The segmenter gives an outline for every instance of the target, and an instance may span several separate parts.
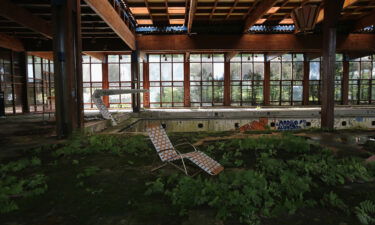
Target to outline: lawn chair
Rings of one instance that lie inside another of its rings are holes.
[[[216,175],[220,173],[224,168],[224,167],[204,153],[199,151],[190,143],[186,142],[173,146],[170,140],[162,126],[158,124],[152,124],[147,127],[147,132],[161,160],[164,164],[152,170],[154,171],[163,167],[170,164],[182,171],[187,175],[188,175],[184,159],[188,159],[210,175]],[[189,145],[193,147],[194,151],[192,152],[181,154],[175,147],[184,145]],[[172,162],[181,159],[182,161],[183,169]]]

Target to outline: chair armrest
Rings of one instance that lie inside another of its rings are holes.
[[[197,151],[196,147],[190,143],[188,142],[183,142],[185,143],[181,143],[174,146],[176,148],[178,146],[188,145],[192,147],[193,147],[194,151]]]

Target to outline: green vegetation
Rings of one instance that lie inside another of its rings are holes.
[[[306,220],[313,216],[314,210],[329,218],[324,224],[338,224],[343,221],[349,224],[372,224],[375,220],[375,194],[371,191],[374,187],[375,163],[364,164],[364,159],[348,154],[335,154],[308,140],[286,133],[278,135],[265,135],[253,138],[206,142],[198,148],[225,165],[225,170],[217,176],[212,176],[202,173],[195,177],[189,177],[172,167],[166,167],[155,172],[150,172],[151,168],[161,163],[150,141],[143,136],[108,135],[76,136],[64,143],[41,147],[30,151],[24,151],[25,158],[14,161],[10,159],[0,165],[0,221],[11,223],[44,224],[49,223],[43,218],[63,218],[65,224],[183,224],[216,224],[281,224],[280,220],[291,218],[289,224],[298,219]],[[202,133],[172,134],[171,138],[174,143],[183,137],[191,142],[196,142],[208,136],[224,136],[232,133]],[[188,164],[189,170],[194,171],[195,165]],[[192,150],[178,149],[183,152]]]

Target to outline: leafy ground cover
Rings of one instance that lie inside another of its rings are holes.
[[[365,164],[362,155],[336,154],[305,138],[287,134],[270,135],[266,134],[251,138],[206,142],[198,148],[217,160],[225,166],[225,170],[218,176],[213,177],[202,173],[194,177],[188,177],[171,167],[166,167],[153,173],[149,172],[153,166],[157,166],[160,162],[149,140],[142,136],[107,135],[77,136],[66,142],[25,151],[22,159],[5,159],[0,166],[0,218],[1,224],[179,224],[263,224],[267,225],[284,224],[374,224],[375,220],[375,164]],[[174,143],[182,137],[192,142],[210,136],[224,136],[228,133],[199,133],[181,134],[170,135]],[[189,170],[196,171],[195,165],[189,165]]]

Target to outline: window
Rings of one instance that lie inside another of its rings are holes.
[[[272,59],[270,63],[270,93],[271,91],[270,101],[271,105],[300,105],[302,102],[302,98],[303,88],[302,84],[303,76],[303,54],[286,54],[279,57]]]
[[[231,106],[241,106],[258,105],[263,103],[263,96],[264,74],[264,54],[239,54],[233,58],[230,63],[231,85]]]
[[[184,80],[184,54],[149,54],[149,70],[150,92],[150,107],[178,107],[183,106],[184,92],[183,80]]]
[[[372,95],[374,82],[373,80],[374,76],[373,71],[373,56],[368,56],[352,60],[349,63],[349,93],[348,98],[350,104],[371,104]]]
[[[38,112],[53,111],[55,107],[53,96],[54,96],[54,84],[53,63],[52,61],[44,59],[34,56],[28,56],[28,83],[27,87],[28,91],[28,101],[30,109],[30,112]]]
[[[190,54],[190,94],[191,106],[223,106],[224,79],[224,54]]]
[[[90,109],[94,107],[93,104],[91,97],[93,93],[96,89],[102,89],[102,63],[101,61],[89,56],[85,55],[83,57],[83,62],[82,66],[83,72],[83,90],[84,108],[86,109]]]
[[[309,104],[321,104],[320,99],[320,94],[322,82],[321,80],[322,68],[322,57],[320,57],[310,61],[309,84]],[[342,100],[342,95],[341,91],[342,89],[343,67],[343,55],[341,54],[336,54],[336,62],[335,67],[336,65],[335,74],[335,88],[334,95],[335,101],[337,104],[341,104]]]
[[[109,89],[131,89],[131,55],[108,55],[108,71]],[[109,100],[110,108],[131,108],[131,94],[123,94],[121,95],[110,95]]]

